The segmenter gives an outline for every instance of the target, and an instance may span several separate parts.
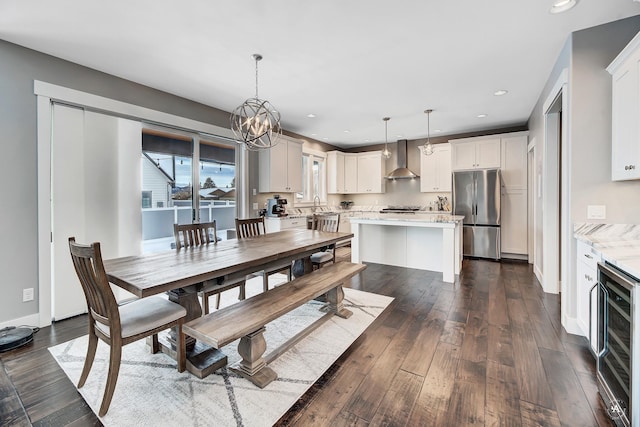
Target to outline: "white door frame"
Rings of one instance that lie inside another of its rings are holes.
[[[527,229],[528,233],[528,263],[536,266],[537,242],[537,234],[534,226],[537,224],[537,215],[536,211],[537,203],[537,192],[538,190],[536,180],[537,175],[536,171],[537,161],[536,157],[537,153],[536,148],[536,138],[534,137],[529,143],[527,147],[527,161],[528,175],[527,179],[528,197],[528,225]]]
[[[34,80],[34,93],[37,97],[37,134],[38,198],[38,296],[39,302],[38,327],[50,326],[52,313],[51,276],[52,271],[51,260],[52,218],[51,213],[51,154],[52,102],[60,102],[86,109],[125,118],[144,121],[231,139],[235,139],[231,130],[210,124],[139,106],[36,80]],[[245,180],[241,185],[248,185]],[[246,159],[246,155],[238,158]]]
[[[570,221],[571,194],[570,189],[571,166],[570,157],[571,150],[570,127],[570,101],[568,78],[568,69],[563,69],[543,105],[544,123],[544,155],[543,167],[544,171],[542,223],[543,227],[543,291],[551,293],[561,292],[561,313],[563,325],[566,329],[568,285],[570,282],[571,270],[570,250],[572,238],[572,229]],[[560,151],[558,151],[558,135],[559,117],[556,102],[561,98],[562,120],[559,134],[561,141]],[[558,187],[562,195],[560,202],[561,216],[558,210]],[[557,259],[561,260],[563,268],[561,270]],[[558,165],[561,169],[561,177],[558,171]]]

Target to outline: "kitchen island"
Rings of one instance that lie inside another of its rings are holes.
[[[358,217],[351,218],[351,230],[353,234],[351,253],[352,261],[356,263],[368,262],[426,270],[442,272],[444,282],[453,283],[460,272],[462,264],[462,221],[464,217],[447,214],[425,213],[403,214],[386,214],[370,212]]]

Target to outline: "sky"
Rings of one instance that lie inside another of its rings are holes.
[[[235,165],[230,165],[207,162],[201,162],[200,169],[200,186],[204,183],[207,177],[211,177],[214,182],[216,187],[221,188],[231,188],[231,183],[235,175]],[[187,187],[192,181],[191,159],[187,157],[182,157],[176,156],[176,187]],[[172,164],[173,157],[165,155],[160,156],[150,153],[151,158],[159,163],[162,168],[170,175],[172,170]]]

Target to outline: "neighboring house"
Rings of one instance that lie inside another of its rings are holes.
[[[159,166],[150,158],[144,154],[142,156],[142,181],[143,185],[142,192],[142,208],[147,208],[170,207],[173,205],[171,197],[171,191],[175,184],[173,179]]]
[[[227,193],[223,190],[219,188],[204,188],[199,190],[200,197],[203,199],[210,200],[217,200],[221,198],[222,196],[226,194]]]
[[[232,189],[221,196],[220,195],[220,200],[235,200],[236,198],[236,192],[235,188],[233,189]]]

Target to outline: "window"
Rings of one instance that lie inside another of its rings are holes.
[[[152,207],[152,191],[142,191],[142,207],[143,209]]]
[[[303,148],[302,170],[303,180],[303,191],[296,194],[295,201],[297,206],[303,206],[313,204],[316,194],[319,198],[321,204],[327,204],[326,179],[326,154],[322,152],[318,152],[313,150],[307,150]]]

